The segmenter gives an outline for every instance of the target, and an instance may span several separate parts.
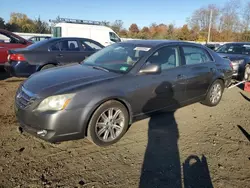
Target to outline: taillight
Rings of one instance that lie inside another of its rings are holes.
[[[25,61],[26,60],[24,56],[21,54],[10,54],[9,59],[15,61]]]
[[[230,64],[231,69],[233,69],[233,65],[231,61]]]

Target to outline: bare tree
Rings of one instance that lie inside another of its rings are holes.
[[[244,31],[248,31],[249,30],[250,22],[250,2],[247,2],[243,9],[243,14],[242,19],[243,17],[243,23]]]
[[[213,12],[212,19],[212,25],[215,29],[217,27],[218,19],[219,21],[220,10],[216,5],[212,4],[209,5],[201,8],[197,10],[193,13],[192,17],[188,19],[189,26],[192,28],[200,28],[200,30],[204,30],[202,31],[208,30],[210,19],[210,15],[211,11]]]
[[[115,21],[111,26],[112,29],[117,33],[119,33],[123,28],[123,21],[121,20],[115,20]]]
[[[240,21],[239,12],[240,4],[238,0],[229,0],[222,9],[222,15],[220,19],[220,29],[223,31],[237,32],[239,28],[240,24],[239,25]]]

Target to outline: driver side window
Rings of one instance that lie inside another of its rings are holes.
[[[121,41],[119,37],[118,39],[118,37],[115,33],[111,32],[109,32],[110,40],[114,42],[120,42]]]
[[[163,47],[159,49],[147,60],[146,64],[158,64],[161,68],[161,70],[165,70],[177,67],[180,65],[180,59],[178,47],[166,46],[168,47]]]

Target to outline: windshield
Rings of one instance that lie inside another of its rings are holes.
[[[135,64],[140,58],[144,56],[146,52],[150,50],[150,48],[145,46],[138,46],[133,44],[125,43],[116,43],[108,46],[90,56],[85,60],[84,60],[82,64],[84,65],[91,66],[96,66],[104,68],[110,71],[125,73],[129,71]]]
[[[225,44],[218,48],[216,52],[219,53],[235,54],[250,54],[250,45],[244,44]]]

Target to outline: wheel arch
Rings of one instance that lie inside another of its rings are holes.
[[[55,62],[48,62],[43,64],[42,64],[38,66],[37,71],[40,71],[44,66],[49,65],[53,65],[57,66],[59,64]]]
[[[133,119],[133,115],[131,106],[127,100],[126,101],[123,97],[119,97],[116,96],[112,97],[106,98],[100,101],[94,106],[92,107],[90,111],[87,115],[87,119],[85,121],[86,126],[82,128],[84,129],[83,130],[84,136],[87,136],[87,131],[89,123],[94,113],[100,106],[106,102],[113,100],[114,101],[120,102],[127,110],[129,117],[129,124],[131,124]]]
[[[210,84],[208,88],[207,87],[206,96],[209,91],[211,87],[215,81],[219,80],[223,82],[224,87],[225,89],[225,80],[222,76],[218,76],[217,78],[216,76]]]

